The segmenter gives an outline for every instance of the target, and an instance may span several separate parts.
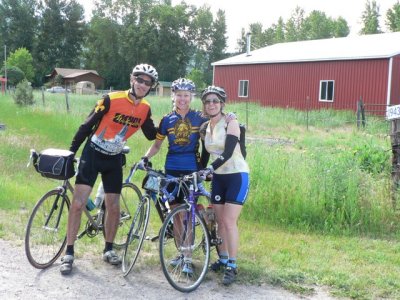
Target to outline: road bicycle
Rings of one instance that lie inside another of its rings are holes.
[[[213,246],[218,254],[218,246],[222,241],[217,234],[217,226],[211,205],[205,210],[203,206],[196,203],[196,198],[203,193],[199,188],[201,178],[198,172],[176,178],[169,179],[179,185],[180,189],[184,194],[184,199],[185,203],[178,206],[171,211],[166,218],[161,229],[159,240],[159,251],[162,268],[164,274],[169,283],[176,289],[182,292],[190,292],[196,289],[204,279],[207,272],[210,259],[210,252]],[[171,239],[171,234],[170,229],[173,225],[173,239]]]
[[[153,242],[158,240],[160,235],[162,224],[170,212],[169,202],[175,199],[180,193],[180,186],[176,184],[176,178],[167,175],[161,171],[152,168],[148,166],[145,169],[139,162],[132,166],[129,176],[124,183],[129,183],[137,170],[141,170],[146,172],[142,186],[144,193],[138,206],[136,211],[133,216],[130,230],[127,237],[122,262],[122,270],[125,277],[130,273],[136,262],[145,240]],[[209,199],[210,194],[200,183],[197,198],[201,197]],[[158,218],[150,218],[151,212],[151,202],[153,202],[157,212]],[[168,226],[168,233],[165,238],[173,239],[173,223]],[[148,235],[149,228],[150,226],[151,235]]]
[[[74,190],[69,180],[67,179],[62,181],[61,185],[49,191],[41,197],[34,207],[28,221],[25,236],[25,253],[31,265],[39,269],[43,269],[52,265],[59,257],[62,253],[66,245],[67,223],[69,210],[71,203],[69,195],[72,195]],[[131,183],[123,183],[120,199],[120,220],[118,229],[114,244],[114,249],[123,249],[125,245],[127,235],[130,228],[132,216],[134,214],[142,196],[140,189],[135,185]],[[81,239],[85,235],[92,238],[100,233],[105,234],[104,227],[105,214],[107,213],[104,203],[104,193],[101,200],[98,204],[98,208],[91,211],[84,207],[84,214],[87,219],[86,225],[82,232],[77,235],[77,239]],[[32,157],[39,155],[33,148],[30,155],[30,161],[32,161]],[[123,155],[129,152],[129,147],[123,149]],[[73,163],[78,164],[80,159],[75,159]]]

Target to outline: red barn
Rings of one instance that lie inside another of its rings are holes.
[[[389,105],[400,104],[400,32],[383,34],[356,36],[318,40],[283,43],[277,44],[212,63],[214,70],[214,84],[225,88],[228,95],[228,100],[239,101],[247,100],[257,102],[266,106],[288,107],[298,109],[317,109],[326,108],[356,110],[360,96],[365,104],[372,104]]]

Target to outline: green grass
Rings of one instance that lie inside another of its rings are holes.
[[[296,293],[311,294],[318,285],[328,286],[334,296],[358,299],[400,298],[400,272],[399,213],[393,206],[391,191],[391,148],[389,136],[389,124],[381,119],[368,117],[366,129],[358,130],[354,113],[328,110],[308,113],[291,110],[261,107],[253,103],[245,104],[233,103],[228,105],[226,110],[236,112],[240,122],[247,123],[247,141],[248,161],[251,171],[251,190],[240,219],[240,230],[241,234],[239,255],[240,281],[258,283],[266,282],[282,286]],[[57,185],[57,181],[45,179],[26,166],[30,147],[39,150],[46,148],[68,148],[74,133],[98,100],[98,96],[81,96],[71,95],[68,100],[70,109],[67,114],[64,95],[45,95],[45,106],[42,101],[41,94],[36,93],[36,104],[30,107],[17,107],[9,96],[0,95],[0,123],[6,124],[6,130],[0,132],[0,237],[6,239],[23,238],[23,229],[33,205],[45,191]],[[151,144],[139,133],[131,138],[128,143],[132,150],[128,157],[128,165],[140,159]],[[171,109],[171,100],[166,98],[149,97],[155,122]],[[152,162],[155,167],[162,168],[167,149],[166,144]],[[103,243],[101,238],[95,240],[83,239],[77,251]],[[195,99],[192,106],[200,109],[200,101]],[[138,184],[142,178],[136,178]],[[158,261],[152,258],[151,263]]]

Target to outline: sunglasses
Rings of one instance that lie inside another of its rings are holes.
[[[203,101],[203,104],[207,105],[213,103],[213,104],[217,104],[221,103],[221,100],[217,98],[213,98],[215,99],[207,99]]]
[[[153,85],[153,81],[146,80],[138,76],[135,77],[136,82],[138,82],[140,84],[144,84],[149,87],[151,87]]]

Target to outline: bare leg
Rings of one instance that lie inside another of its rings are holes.
[[[108,193],[105,196],[106,215],[105,224],[105,238],[106,242],[108,242],[113,243],[117,232],[120,218],[120,207],[119,200],[120,194]]]
[[[92,190],[91,186],[80,184],[75,185],[74,193],[72,203],[70,208],[68,217],[67,234],[67,245],[73,245],[76,239],[80,226],[81,220],[81,216],[85,205],[90,194]]]
[[[229,255],[229,257],[233,257],[236,258],[237,256],[239,245],[239,233],[237,223],[240,214],[242,209],[241,205],[226,203],[225,205],[223,219],[222,221],[225,232],[224,232],[226,240],[226,244]]]
[[[228,253],[228,249],[227,242],[226,234],[225,225],[223,221],[224,215],[225,205],[220,205],[214,204],[216,205],[213,205],[215,213],[216,221],[218,225],[218,235],[222,240],[222,244],[218,245],[218,249],[220,253]]]

